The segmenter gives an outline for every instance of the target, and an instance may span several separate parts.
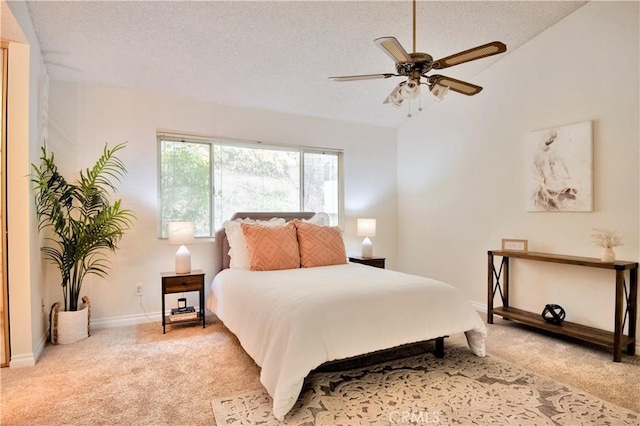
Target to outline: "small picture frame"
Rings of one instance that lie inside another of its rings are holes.
[[[502,250],[507,251],[524,252],[528,252],[528,240],[520,239],[502,239]]]

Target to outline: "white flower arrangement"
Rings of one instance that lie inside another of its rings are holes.
[[[593,239],[592,242],[596,245],[603,248],[611,248],[622,245],[622,238],[617,231],[605,229],[597,228],[592,229],[596,232],[591,235]]]

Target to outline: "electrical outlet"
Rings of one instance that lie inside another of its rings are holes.
[[[138,296],[143,296],[143,289],[142,285],[137,285],[135,289],[135,295]]]

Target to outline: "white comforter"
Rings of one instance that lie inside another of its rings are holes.
[[[261,368],[261,382],[273,399],[273,414],[281,421],[294,405],[300,393],[304,379],[312,369],[328,361],[340,359],[406,344],[464,332],[471,350],[478,356],[484,356],[486,331],[484,323],[461,292],[452,286],[432,279],[356,264],[278,271],[259,272],[227,269],[217,274],[212,285],[213,293],[208,302],[207,308],[215,313],[238,338],[243,347]]]

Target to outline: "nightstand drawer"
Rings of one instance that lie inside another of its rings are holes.
[[[202,288],[203,278],[202,274],[198,276],[190,275],[182,277],[180,276],[163,277],[164,293],[173,293],[191,291],[200,291]]]

